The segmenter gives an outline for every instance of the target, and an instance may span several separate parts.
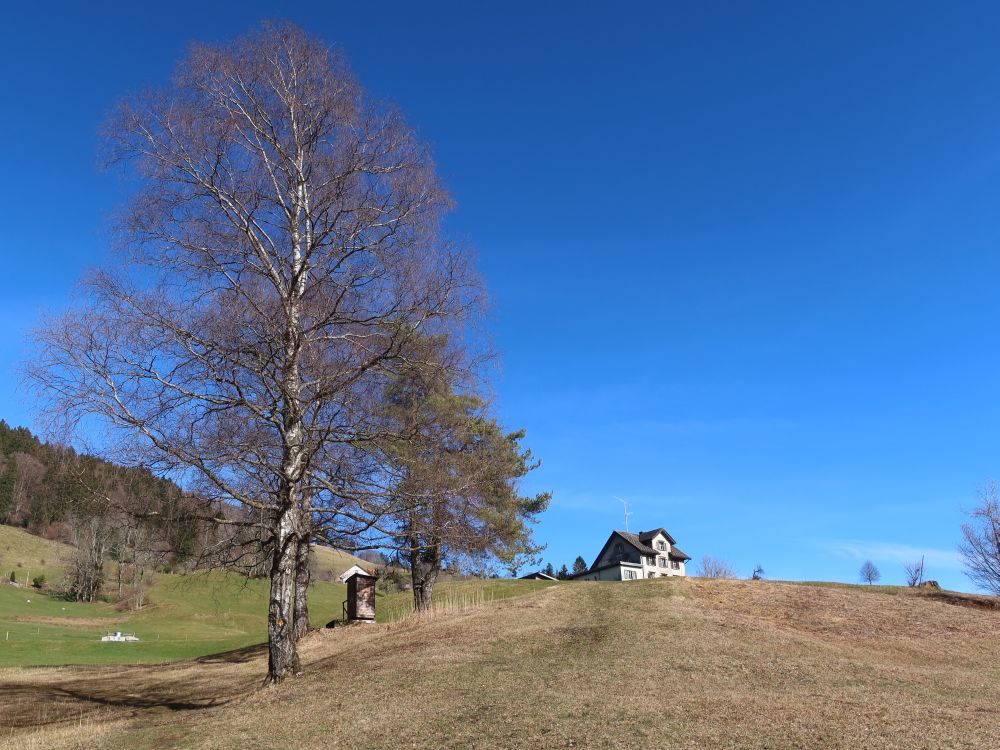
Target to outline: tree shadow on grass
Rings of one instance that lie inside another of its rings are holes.
[[[103,677],[99,679],[78,680],[58,685],[51,684],[11,683],[0,685],[0,705],[4,705],[4,711],[0,713],[0,729],[19,729],[52,725],[83,720],[93,715],[107,715],[104,709],[115,709],[131,716],[149,712],[179,712],[203,710],[227,704],[233,699],[236,686],[231,683],[223,685],[202,681],[161,682],[144,685],[131,684],[121,679]]]
[[[267,653],[267,643],[263,644],[257,644],[214,654],[210,654],[193,660],[201,664],[225,664],[229,663],[234,664],[248,662]]]
[[[948,604],[976,609],[980,609],[996,611],[1000,611],[1000,598],[946,591],[933,591],[922,595],[928,598]]]

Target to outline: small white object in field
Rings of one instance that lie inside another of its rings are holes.
[[[31,600],[29,599],[25,601],[27,602],[25,603],[31,603]]]
[[[113,633],[108,633],[101,638],[101,641],[106,642],[132,642],[140,640],[133,634],[125,634],[120,631],[117,631]]]

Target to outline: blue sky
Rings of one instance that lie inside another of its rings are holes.
[[[596,555],[610,530],[624,525],[618,495],[630,501],[632,530],[665,526],[689,554],[723,556],[745,575],[759,562],[770,577],[854,581],[864,558],[874,559],[887,583],[902,582],[902,561],[927,554],[929,575],[949,587],[970,589],[955,553],[964,514],[985,482],[1000,474],[1000,382],[995,295],[1000,273],[1000,7],[995,4],[666,3],[309,3],[179,3],[59,4],[3,10],[0,41],[4,80],[0,141],[6,145],[0,191],[0,417],[30,426],[33,406],[15,382],[14,367],[28,353],[24,334],[41,312],[63,306],[84,269],[105,259],[105,219],[121,199],[122,183],[97,169],[98,126],[118,95],[165,79],[190,40],[228,38],[268,18],[288,18],[343,49],[360,79],[376,96],[396,101],[434,148],[440,170],[459,203],[449,227],[473,243],[494,299],[491,327],[504,362],[495,384],[499,409],[509,426],[527,428],[529,444],[544,463],[526,485],[556,493],[538,532],[554,565]]]

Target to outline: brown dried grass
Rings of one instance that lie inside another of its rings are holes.
[[[264,666],[258,653],[246,652],[198,662],[156,667],[14,670],[0,672],[0,705],[5,706],[0,738],[21,749],[28,738],[46,736],[47,747],[74,747],[72,732],[59,734],[76,722],[114,720],[114,730],[92,735],[89,748],[185,747],[213,750],[283,747],[450,748],[594,748],[646,744],[685,748],[1000,748],[1000,611],[960,606],[912,591],[889,593],[766,582],[689,579],[644,581],[627,584],[569,583],[529,596],[384,624],[349,627],[312,633],[302,647],[308,674],[275,689],[257,689]]]

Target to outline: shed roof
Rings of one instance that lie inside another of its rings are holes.
[[[366,572],[359,571],[355,571],[344,579],[345,582],[355,577],[360,577],[374,579],[378,577]]]

